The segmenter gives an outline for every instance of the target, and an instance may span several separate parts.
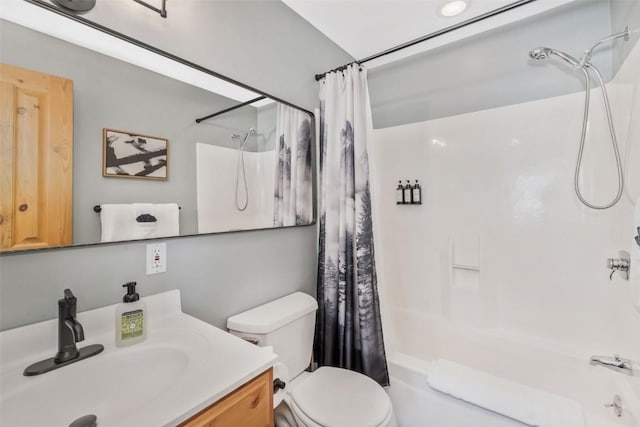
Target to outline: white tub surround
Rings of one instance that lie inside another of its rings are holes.
[[[608,87],[617,134],[625,166],[625,197],[613,208],[599,212],[581,205],[573,190],[573,174],[579,147],[584,101],[584,92],[374,131],[377,176],[372,180],[381,195],[377,217],[381,225],[381,239],[375,253],[383,252],[380,284],[385,314],[385,337],[390,337],[396,351],[419,357],[433,344],[412,329],[426,317],[437,316],[457,326],[500,333],[534,344],[542,342],[567,354],[586,356],[597,354],[618,354],[629,359],[640,360],[640,318],[630,295],[630,282],[615,274],[611,282],[605,260],[623,250],[629,251],[632,241],[633,208],[640,195],[640,50],[638,43]],[[617,189],[617,175],[604,108],[594,87],[586,146],[580,181],[582,192],[590,201],[600,204],[612,199]],[[423,205],[408,208],[395,204],[395,189],[398,179],[409,176],[423,183]],[[455,265],[469,262],[475,270],[456,269]],[[552,63],[537,63],[536,67],[553,67]]]
[[[276,151],[250,152],[244,150],[245,175],[238,165],[240,151],[236,149],[201,143],[197,143],[196,147],[198,234],[237,230],[257,229],[273,227],[274,205],[274,190],[276,175]],[[238,192],[237,199],[241,207],[248,198],[246,209],[240,212],[236,206],[236,192]],[[246,190],[244,184],[245,176],[247,185]]]
[[[34,362],[48,358],[55,354],[58,330],[57,319],[0,332],[1,357],[0,390],[0,426],[65,426],[81,416],[92,414],[96,415],[100,426],[174,426],[202,410],[274,365],[278,357],[271,352],[257,347],[182,312],[179,291],[175,290],[143,298],[147,305],[147,338],[144,342],[123,348],[115,348],[115,305],[81,313],[76,316],[84,328],[85,340],[77,344],[79,348],[92,344],[104,344],[104,351],[95,356],[41,375],[30,377],[23,376],[23,369]]]
[[[630,249],[630,258],[629,283],[631,294],[631,299],[636,309],[640,314],[640,200],[636,202],[631,230]]]

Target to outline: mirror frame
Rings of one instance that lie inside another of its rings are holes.
[[[117,31],[72,13],[59,8],[54,5],[43,0],[22,0],[28,3],[77,22],[116,38],[193,69],[269,98],[279,103],[295,108],[309,114],[314,131],[312,137],[312,212],[312,219],[309,224],[278,227],[255,228],[243,230],[233,230],[210,233],[192,234],[147,239],[127,240],[112,242],[101,242],[76,244],[0,252],[0,257],[55,250],[81,248],[108,245],[128,244],[161,240],[235,233],[242,233],[256,231],[285,229],[297,227],[307,227],[316,225],[318,212],[317,189],[317,145],[316,118],[314,113],[306,109],[271,95],[263,91],[250,86],[178,56]],[[238,106],[231,106],[232,109],[241,106],[239,102]]]

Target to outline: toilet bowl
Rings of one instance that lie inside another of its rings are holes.
[[[362,426],[395,427],[395,421],[390,400],[384,389],[374,381],[359,373],[339,368],[321,367],[314,372],[306,375],[291,387],[284,399],[284,403],[288,406],[298,425],[308,427],[339,426]]]
[[[273,370],[281,376],[291,376],[291,380],[287,378],[278,378],[285,382],[286,386],[274,395],[275,419],[276,427],[396,427],[390,399],[382,387],[373,380],[362,374],[341,368],[321,367],[313,372],[304,371],[310,364],[315,324],[316,301],[309,295],[298,292],[231,317],[226,321],[229,332],[263,346],[271,346],[280,359],[282,365]]]

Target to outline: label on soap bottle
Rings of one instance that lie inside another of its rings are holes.
[[[121,339],[124,340],[138,337],[143,334],[143,323],[144,313],[142,309],[126,312],[121,315]]]

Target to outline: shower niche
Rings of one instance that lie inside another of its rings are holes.
[[[481,257],[481,242],[479,234],[467,231],[450,233],[449,242],[449,251],[448,255],[449,269],[449,282],[444,294],[447,314],[450,320],[457,324],[466,325],[485,325],[488,319],[487,306],[487,290],[482,286],[480,261]]]

